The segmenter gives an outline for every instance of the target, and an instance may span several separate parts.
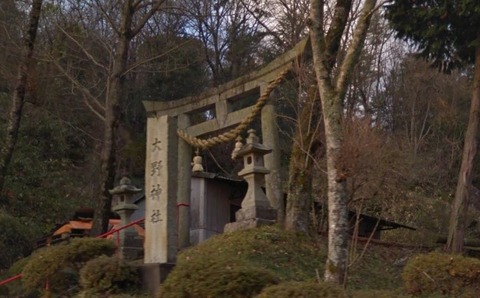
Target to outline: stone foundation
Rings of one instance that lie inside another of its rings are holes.
[[[144,264],[140,267],[140,271],[142,283],[145,290],[149,293],[150,297],[159,297],[160,293],[160,284],[164,282],[168,275],[174,268],[175,264],[171,263],[152,263],[148,264]]]
[[[224,233],[232,232],[240,230],[244,230],[259,227],[265,225],[270,225],[275,223],[277,221],[273,220],[268,220],[257,218],[253,218],[255,219],[249,219],[226,224],[224,228]]]
[[[276,219],[276,210],[272,208],[268,207],[259,207],[251,206],[253,207],[243,208],[237,211],[235,215],[236,217],[236,221],[241,221],[253,219],[274,220]]]

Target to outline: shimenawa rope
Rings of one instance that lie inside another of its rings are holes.
[[[233,140],[243,131],[247,128],[265,105],[272,91],[281,83],[288,73],[290,69],[287,69],[280,73],[278,77],[270,83],[258,99],[250,114],[241,122],[234,128],[229,131],[224,133],[217,136],[206,139],[202,139],[192,136],[188,135],[184,130],[177,130],[178,136],[184,140],[192,146],[197,148],[206,149],[216,145],[228,142]]]

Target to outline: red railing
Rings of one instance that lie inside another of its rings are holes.
[[[144,218],[137,220],[130,223],[124,226],[120,227],[117,229],[113,229],[108,232],[107,232],[96,237],[97,238],[104,238],[110,235],[117,233],[122,230],[132,226],[140,223],[144,221],[146,219]]]
[[[2,281],[0,281],[0,286],[2,286],[19,279],[22,277],[22,274],[18,274],[18,275],[8,278]]]
[[[117,233],[117,244],[118,246],[119,242],[118,232],[124,229],[128,228],[132,226],[140,223],[144,221],[145,219],[143,218],[138,220],[137,220],[130,223],[124,226],[117,228],[118,229],[113,229],[96,237],[97,238],[104,238],[110,235]],[[2,286],[14,281],[22,278],[22,274],[19,274],[12,277],[6,279],[2,281],[0,281],[0,286]]]

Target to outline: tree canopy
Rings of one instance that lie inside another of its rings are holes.
[[[474,162],[477,150],[477,138],[480,114],[480,2],[472,0],[452,1],[445,0],[441,1],[427,0],[422,1],[408,0],[403,1],[396,1],[387,8],[387,17],[391,22],[393,27],[397,32],[397,36],[414,42],[420,55],[428,60],[433,61],[433,65],[448,73],[453,68],[473,65],[472,94],[469,118],[464,141],[462,162],[457,182],[457,186],[450,219],[449,235],[447,243],[447,250],[458,253],[463,251],[464,236],[466,224],[465,219],[468,209],[468,203],[472,185]]]
[[[398,37],[409,41],[413,41],[420,56],[432,61],[434,65],[443,71],[447,71],[473,63],[475,55],[475,48],[480,42],[480,2],[476,0],[461,0],[457,1],[447,0],[397,0],[387,6],[386,15]]]

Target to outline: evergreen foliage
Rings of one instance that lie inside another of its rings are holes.
[[[214,297],[233,297],[238,298],[251,297],[260,292],[262,288],[268,285],[279,283],[278,277],[270,271],[256,267],[250,264],[241,261],[229,260],[225,260],[221,261],[217,260],[210,262],[206,260],[196,260],[189,263],[189,267],[183,266],[171,273],[166,281],[162,286],[161,297],[169,298],[180,297],[197,297],[201,298]]]
[[[93,297],[105,294],[124,293],[138,290],[140,288],[139,279],[138,268],[132,266],[123,260],[117,257],[110,257],[103,255],[87,262],[80,271],[80,284],[83,290],[83,295]]]
[[[23,286],[21,279],[19,279],[10,283],[5,286],[1,287],[4,292],[5,290],[5,295],[9,297],[26,297],[30,291],[26,290]],[[8,278],[15,276],[22,273],[23,269],[28,262],[30,258],[26,257],[21,259],[20,259],[11,265],[11,267],[2,275],[0,277],[2,280]],[[1,298],[1,293],[0,296]]]
[[[211,238],[195,247],[184,251],[178,257],[176,267],[170,274],[164,284],[162,291],[165,297],[223,297],[227,296],[240,297],[249,297],[260,292],[262,288],[270,284],[276,284],[283,280],[305,280],[315,276],[315,269],[323,267],[325,251],[317,249],[316,244],[311,238],[293,233],[281,231],[276,227],[263,227],[265,228],[228,233]]]
[[[32,233],[16,218],[0,210],[0,260],[0,269],[4,269],[8,267],[20,258],[30,253],[33,248],[31,237]]]
[[[88,206],[89,202],[85,198],[82,189],[82,179],[76,169],[75,163],[86,156],[86,150],[76,146],[76,137],[73,131],[69,129],[57,118],[53,117],[49,112],[43,109],[34,110],[30,106],[25,112],[25,119],[21,128],[17,145],[6,180],[4,191],[0,203],[10,215],[15,216],[19,222],[31,231],[30,237],[32,242],[50,232],[55,224],[69,219],[75,208],[81,205]],[[0,137],[5,131],[0,130]]]
[[[285,282],[280,284],[266,287],[262,291],[256,298],[289,298],[293,297],[330,298],[343,298],[347,297],[346,292],[340,286],[333,284],[329,283],[309,282]]]
[[[199,40],[192,38],[184,38],[177,36],[171,36],[167,34],[151,37],[138,47],[138,55],[144,59],[163,51],[167,52],[164,57],[157,59],[151,63],[142,66],[143,72],[137,76],[141,79],[136,86],[136,90],[132,95],[136,97],[139,102],[143,100],[150,100],[155,101],[159,100],[168,101],[194,95],[202,91],[206,90],[207,82],[207,75],[205,69],[205,62],[202,57],[203,48]],[[167,53],[170,51],[174,51],[174,56]]]
[[[66,244],[61,244],[45,248],[38,251],[30,257],[30,259],[23,269],[23,275],[22,280],[25,287],[30,290],[38,289],[43,287],[47,279],[50,280],[52,285],[59,285],[64,286],[71,283],[65,282],[66,276],[72,279],[72,285],[78,283],[78,271],[87,261],[101,255],[112,255],[116,250],[116,246],[114,242],[106,239],[88,238],[77,238]],[[51,280],[57,280],[57,283]]]
[[[390,22],[398,37],[414,42],[421,57],[433,61],[434,65],[443,71],[449,71],[455,68],[464,67],[474,62],[475,47],[479,46],[480,22],[480,2],[476,0],[462,0],[458,1],[446,0],[397,0],[387,6],[386,17]]]
[[[393,290],[358,290],[349,292],[349,293],[348,297],[357,298],[393,298],[391,297],[400,298],[411,298],[411,295],[405,294],[403,290],[404,289],[397,289]],[[428,297],[431,298],[447,298],[445,297],[440,297],[437,296],[433,297]]]

